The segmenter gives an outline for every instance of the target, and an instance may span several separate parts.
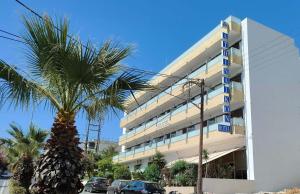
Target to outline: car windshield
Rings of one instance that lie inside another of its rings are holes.
[[[92,182],[102,182],[100,183],[106,182],[106,179],[102,178],[98,178],[94,177],[92,180]]]
[[[157,183],[147,183],[145,184],[146,188],[146,189],[153,190],[160,190],[163,188]]]

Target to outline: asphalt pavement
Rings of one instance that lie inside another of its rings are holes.
[[[9,179],[0,178],[0,194],[9,194],[8,189],[8,181]]]
[[[90,192],[84,191],[82,192],[80,193],[82,194],[92,194]],[[107,194],[105,193],[98,193],[101,194]]]
[[[1,178],[0,176],[0,194],[9,194],[8,189],[8,180],[10,179],[5,178]],[[83,192],[80,193],[82,194],[90,194],[90,192],[83,191]],[[104,192],[103,194],[105,194]]]

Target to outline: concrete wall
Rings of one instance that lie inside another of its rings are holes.
[[[229,179],[222,179],[204,178],[203,181],[203,191],[207,193],[222,194],[246,193],[250,193],[254,192],[255,188],[255,186],[254,181],[245,180]],[[193,187],[165,187],[166,191],[167,194],[171,191],[177,191],[182,194],[194,194],[197,188]]]
[[[300,186],[300,130],[299,126],[300,116],[300,62],[298,53],[298,49],[294,46],[293,40],[275,31],[249,19],[242,20],[242,41],[243,49],[245,102],[245,110],[247,145],[248,171],[248,178],[254,180],[256,184],[256,191],[277,191],[287,187]]]

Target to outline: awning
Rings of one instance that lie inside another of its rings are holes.
[[[232,149],[219,152],[209,153],[209,159],[207,160],[203,160],[202,163],[203,164],[210,162],[219,158],[226,155],[238,150],[242,148],[240,147],[238,148],[236,148]],[[191,163],[198,164],[199,158],[198,156],[194,156],[194,157],[187,158],[177,159],[171,162],[170,162],[165,166],[170,167],[176,162],[182,160],[186,161],[187,163]]]

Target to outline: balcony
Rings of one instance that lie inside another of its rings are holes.
[[[195,44],[189,49],[163,69],[160,73],[171,75],[181,76],[189,71],[198,65],[204,63],[210,57],[214,55],[221,50],[220,43],[222,39],[220,34],[227,31],[227,29],[219,25],[209,33]],[[231,43],[235,42],[239,40],[241,36],[241,29],[240,20],[236,18],[232,17],[228,17],[225,21],[229,24],[229,42]],[[164,77],[154,77],[150,82],[151,85],[159,86],[160,84],[165,85],[169,85],[176,80]],[[148,92],[140,91],[135,93],[136,99],[141,103],[145,102],[151,98],[151,94]],[[130,96],[127,101],[127,108],[130,110],[134,109],[137,106],[134,99]]]
[[[177,152],[197,152],[198,147],[200,130],[196,129],[197,130],[189,131],[189,132],[156,142],[130,150],[131,151],[121,152],[118,156],[113,157],[113,161],[123,163],[129,162],[133,160],[141,159],[153,156],[157,150],[162,153]],[[221,132],[219,129],[222,122],[213,123],[206,127],[204,127],[204,148],[212,152],[221,150],[225,148],[228,149],[233,148],[237,146],[244,146],[244,139],[245,129],[244,122],[243,118],[232,118],[231,120],[232,132]]]
[[[167,130],[173,127],[185,126],[189,124],[192,120],[197,120],[199,116],[199,109],[192,104],[200,104],[201,99],[199,98],[190,103],[186,104],[171,111],[149,122],[144,124],[128,133],[121,136],[119,140],[119,144],[123,145],[134,142],[138,139],[153,135],[163,130]],[[205,118],[215,112],[221,114],[224,98],[227,94],[224,93],[224,89],[222,85],[221,85],[215,89],[211,91],[205,96],[204,101],[204,116]],[[240,106],[243,102],[243,88],[241,83],[235,82],[231,82],[231,106],[234,107]]]
[[[123,129],[123,127],[132,127],[134,124],[142,122],[144,120],[156,111],[167,108],[179,100],[173,96],[184,97],[188,90],[183,90],[182,84],[186,82],[186,79],[183,79],[178,82],[161,93],[154,97],[144,104],[121,119],[120,125]],[[188,78],[193,79],[205,79],[206,85],[219,79],[221,80],[222,68],[222,59],[221,55],[219,55],[205,65],[195,71],[188,76]],[[242,61],[241,52],[239,49],[231,48],[229,51],[229,58],[231,66],[230,65],[230,70],[233,75],[237,72],[241,71],[242,67]],[[194,86],[191,88],[192,92],[196,92],[198,86]]]

